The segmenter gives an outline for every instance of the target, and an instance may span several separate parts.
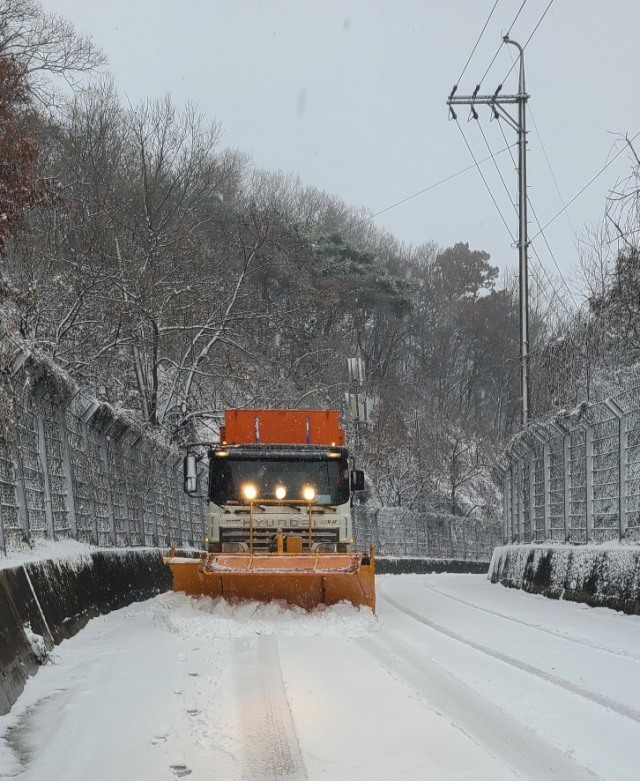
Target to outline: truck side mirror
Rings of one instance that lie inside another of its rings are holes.
[[[198,489],[197,482],[197,459],[195,455],[189,454],[184,458],[183,466],[184,480],[184,491],[190,495],[196,494]]]
[[[350,475],[351,491],[361,491],[365,490],[365,480],[364,471],[360,470],[352,470]]]

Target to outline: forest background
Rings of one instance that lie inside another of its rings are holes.
[[[127,106],[122,102],[100,52],[63,19],[46,13],[32,0],[2,0],[0,10],[0,365],[5,371],[17,349],[26,348],[51,360],[98,398],[156,430],[165,440],[215,439],[222,410],[231,407],[340,408],[358,459],[368,474],[367,500],[375,505],[496,518],[500,500],[494,461],[520,425],[518,287],[514,271],[494,267],[487,253],[463,241],[445,249],[431,242],[409,247],[373,225],[371,215],[286,173],[259,170],[243,151],[221,147],[221,123],[202,116],[194,105],[176,106],[170,99]],[[640,343],[638,250],[638,158],[629,142],[630,176],[607,198],[603,223],[585,231],[581,242],[584,301],[562,300],[549,277],[532,280],[531,327],[532,413],[538,419],[589,400],[597,400],[637,382]],[[363,392],[373,405],[370,424],[355,427],[344,398],[349,389],[348,358],[363,358],[367,370]],[[11,399],[0,388],[0,415],[6,428],[12,420]]]

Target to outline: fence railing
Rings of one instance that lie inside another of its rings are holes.
[[[40,538],[56,540],[73,539],[101,546],[165,546],[172,543],[202,546],[204,538],[206,508],[202,499],[188,497],[182,490],[182,459],[178,452],[152,439],[133,423],[114,413],[112,409],[55,376],[55,367],[36,365],[27,355],[19,354],[7,383],[13,396],[14,418],[9,427],[9,441],[0,440],[0,552],[5,553],[23,548]]]
[[[357,549],[367,549],[372,542],[380,555],[463,559],[489,562],[494,548],[501,543],[501,522],[476,518],[412,511],[401,507],[373,508],[357,506],[354,515],[354,532]]]
[[[571,412],[559,414],[549,421],[532,425],[513,439],[499,465],[503,478],[504,511],[503,520],[503,540],[518,543],[567,542],[580,544],[618,541],[640,542],[640,388],[633,388],[614,398],[594,404],[584,404]]]

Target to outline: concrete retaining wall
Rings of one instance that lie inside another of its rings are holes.
[[[634,546],[605,547],[599,546],[527,546],[502,546],[494,551],[488,576],[492,582],[557,599],[561,598],[584,603],[594,606],[604,606],[630,614],[640,614],[640,547]]]
[[[476,561],[452,559],[407,557],[375,557],[375,568],[376,574],[426,574],[447,572],[451,573],[484,574],[488,572],[489,566],[489,561]]]
[[[26,681],[39,668],[38,649],[33,647],[29,639],[30,631],[41,637],[47,649],[76,634],[91,618],[148,598],[171,588],[170,570],[163,564],[160,551],[122,551],[96,551],[81,558],[38,561],[14,568],[0,570],[0,715],[7,713],[23,689]]]

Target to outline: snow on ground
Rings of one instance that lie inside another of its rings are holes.
[[[442,781],[527,779],[637,781],[640,760],[640,618],[550,600],[490,584],[483,575],[431,575],[378,577],[378,615],[345,604],[310,612],[279,605],[236,604],[169,593],[91,621],[80,634],[56,647],[53,658],[30,682],[11,713],[0,719],[0,776],[32,781],[82,781],[206,779],[435,779]]]
[[[213,599],[208,597],[193,599],[184,594],[169,592],[150,602],[149,611],[154,622],[186,639],[196,638],[209,641],[221,638],[236,638],[273,635],[286,636],[313,636],[360,637],[378,628],[378,623],[370,610],[359,611],[350,605],[322,606],[311,612],[279,602],[264,604],[253,602],[231,604],[220,598]]]

